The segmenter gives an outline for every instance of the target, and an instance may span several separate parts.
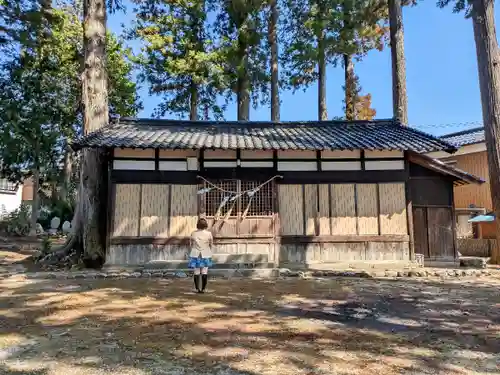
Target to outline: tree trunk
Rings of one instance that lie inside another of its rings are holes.
[[[39,206],[39,184],[40,172],[37,164],[33,169],[32,173],[33,173],[32,180],[33,178],[33,190],[32,205],[32,209],[30,221],[30,235],[35,236],[36,234],[36,226],[38,218]]]
[[[408,125],[407,93],[406,92],[406,74],[404,48],[404,39],[403,20],[401,0],[389,0],[390,41],[391,48],[392,70],[393,102],[393,116],[397,119],[404,125]]]
[[[276,32],[279,15],[277,0],[270,0],[270,16],[268,33],[271,56],[271,120],[275,122],[280,122],[280,111],[279,88],[278,59],[278,51],[277,32]]]
[[[240,42],[239,46],[240,50],[240,65],[238,68],[237,91],[237,100],[238,104],[237,111],[237,115],[238,121],[249,121],[250,101],[249,89],[248,70],[248,57],[246,44],[244,42]]]
[[[345,114],[346,120],[351,121],[356,119],[355,107],[356,99],[355,97],[357,93],[356,93],[354,69],[354,65],[352,60],[352,56],[344,53],[343,58],[344,62],[345,80]]]
[[[106,65],[106,0],[84,0],[84,69],[83,80],[84,134],[88,134],[105,126],[109,120]],[[81,237],[81,242],[85,256],[92,259],[104,259],[104,241],[102,228],[106,228],[101,211],[105,209],[106,202],[102,202],[103,192],[106,188],[104,165],[105,161],[105,156],[102,150],[87,149],[83,151],[80,180],[79,209],[80,217],[75,233]]]
[[[494,17],[494,2],[490,0],[474,0],[472,4],[472,16],[477,58],[482,107],[483,119],[490,177],[490,187],[493,207],[496,218],[496,226],[497,246],[492,248],[491,263],[500,264],[500,137],[500,83],[499,56]]]
[[[326,101],[326,68],[325,45],[324,41],[325,35],[324,30],[321,30],[321,34],[318,39],[318,119],[322,121],[328,119]]]
[[[72,152],[68,144],[66,147],[64,158],[63,174],[61,190],[60,191],[60,197],[62,201],[67,202],[68,200],[68,196],[69,188],[71,183],[72,171]]]
[[[198,88],[196,84],[192,80],[190,87],[190,120],[193,121],[197,121],[198,119]]]

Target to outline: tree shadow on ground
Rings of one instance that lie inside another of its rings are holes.
[[[397,281],[360,279],[306,280],[235,280],[210,282],[211,293],[198,295],[191,292],[190,280],[137,279],[133,280],[48,280],[28,284],[3,282],[0,295],[0,335],[35,339],[38,344],[23,352],[13,355],[8,361],[48,359],[86,368],[107,368],[118,373],[125,367],[152,373],[174,373],[174,369],[197,368],[200,374],[222,374],[228,367],[235,374],[289,374],[330,373],[334,367],[337,374],[349,374],[353,369],[386,374],[416,371],[434,373],[441,371],[452,374],[462,371],[492,373],[499,370],[500,356],[500,303],[499,286],[485,283],[463,284],[448,282]]]

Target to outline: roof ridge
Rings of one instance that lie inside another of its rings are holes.
[[[477,127],[469,129],[458,131],[459,132],[450,133],[439,136],[439,138],[446,138],[463,135],[469,134],[480,130],[484,130],[484,126],[480,126],[482,127]]]
[[[227,121],[209,120],[197,120],[197,121],[177,119],[138,118],[132,117],[122,117],[115,120],[113,125],[125,125],[132,124],[140,126],[142,125],[159,126],[177,126],[181,125],[185,126],[189,124],[195,126],[218,126],[237,125],[241,126],[245,125],[250,126],[275,126],[324,125],[328,126],[339,125],[376,125],[380,124],[391,125],[400,125],[397,121],[391,118],[384,119],[364,120],[312,120],[290,121],[281,121],[277,122],[269,121],[243,121],[231,120]],[[111,127],[112,122],[108,123]]]

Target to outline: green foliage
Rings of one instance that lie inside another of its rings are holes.
[[[108,90],[109,110],[111,115],[115,114],[122,116],[135,116],[143,107],[137,92],[137,86],[132,77],[133,67],[131,60],[132,55],[130,50],[124,46],[123,41],[117,39],[116,36],[108,32],[106,40],[107,67],[108,81]]]
[[[301,88],[305,89],[318,80],[318,66],[320,59],[324,58],[326,65],[334,62],[337,56],[335,49],[336,40],[335,35],[340,23],[339,14],[336,10],[338,4],[336,0],[285,0],[283,21],[280,34],[283,42],[283,61],[284,67],[283,74],[286,85],[294,90]]]
[[[472,7],[472,2],[469,0],[438,0],[437,3],[438,7],[443,8],[448,6],[453,3],[453,12],[455,13],[459,13],[463,11],[465,12],[465,15],[468,19],[471,15]]]
[[[29,17],[15,27],[17,35],[26,35],[23,39],[18,38],[14,43],[17,53],[2,61],[0,68],[0,143],[1,173],[14,181],[21,181],[36,168],[41,170],[41,181],[58,181],[65,149],[68,141],[81,132],[82,125],[81,100],[81,76],[83,48],[83,30],[80,16],[73,7],[38,10],[44,17]],[[111,112],[127,116],[135,115],[141,107],[131,75],[133,66],[128,60],[128,51],[118,39],[109,33],[107,40],[109,45],[108,56],[108,74],[110,82],[110,104]]]
[[[50,253],[52,248],[52,246],[49,236],[44,236],[42,240],[41,249],[40,248],[42,255],[46,255]]]
[[[325,64],[336,64],[341,56],[345,54],[360,58],[370,50],[375,49],[382,49],[387,39],[387,0],[381,0],[286,0],[286,6],[282,24],[281,33],[284,46],[284,52],[283,57],[285,68],[283,75],[287,85],[293,89],[306,88],[318,79],[318,65],[324,52]]]
[[[31,213],[30,208],[26,205],[22,204],[19,209],[11,212],[5,217],[4,217],[0,223],[0,227],[5,233],[9,235],[24,236],[28,235],[30,230],[30,217]]]
[[[247,90],[254,107],[269,103],[269,50],[266,27],[268,21],[267,2],[262,0],[236,0],[234,1],[216,1],[216,20],[214,25],[220,45],[219,49],[223,66],[225,84],[237,95],[241,95],[243,90]]]
[[[71,222],[73,218],[74,210],[74,205],[71,203],[63,201],[58,201],[50,206],[45,206],[41,211],[37,222],[41,224],[44,229],[50,228],[50,223],[53,217],[59,217],[61,221],[61,224],[67,221]]]
[[[135,0],[137,16],[136,20],[127,34],[129,38],[137,38],[143,42],[144,47],[135,61],[139,65],[141,81],[148,83],[150,94],[162,96],[164,101],[156,108],[156,116],[171,114],[183,116],[193,111],[200,117],[210,117],[221,118],[224,107],[217,104],[217,96],[226,89],[223,80],[224,76],[220,62],[221,58],[217,46],[212,39],[207,19],[209,8],[208,1],[200,0],[191,1],[175,0]]]

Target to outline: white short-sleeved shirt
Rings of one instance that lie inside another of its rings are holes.
[[[191,235],[191,250],[190,257],[198,257],[201,255],[202,258],[208,258],[212,257],[212,251],[213,237],[211,232],[207,230],[195,230]]]

